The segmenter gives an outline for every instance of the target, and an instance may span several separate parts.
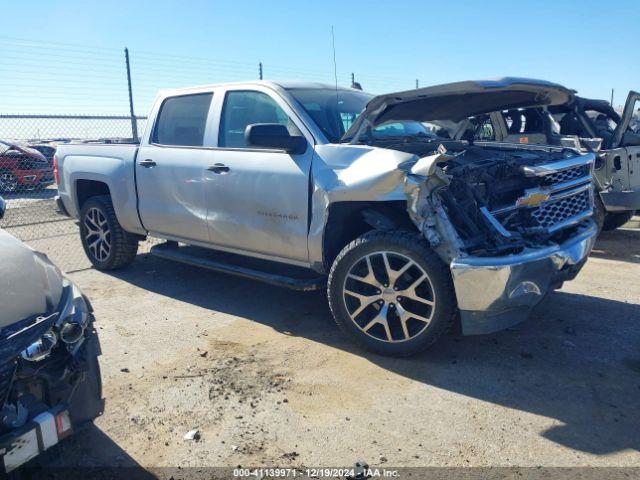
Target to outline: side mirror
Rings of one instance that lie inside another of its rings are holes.
[[[4,216],[6,211],[6,204],[5,200],[1,197],[0,198],[0,218],[1,220]]]
[[[280,149],[292,154],[298,154],[303,153],[306,149],[307,144],[306,139],[302,136],[294,136],[290,134],[286,126],[281,124],[264,123],[260,124],[251,124],[246,127],[245,134],[245,139],[248,145],[263,148],[276,149]]]

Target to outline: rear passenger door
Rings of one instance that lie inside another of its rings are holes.
[[[308,261],[307,237],[309,216],[309,177],[313,152],[313,138],[288,104],[275,92],[268,88],[256,86],[249,89],[237,87],[227,89],[224,95],[217,96],[215,111],[220,112],[217,129],[217,148],[212,151],[208,169],[205,174],[207,212],[210,240],[215,245],[229,249],[303,263]],[[246,126],[257,123],[277,123],[285,125],[291,134],[303,135],[308,141],[306,151],[300,154],[291,154],[281,150],[259,148],[246,144],[245,135]]]
[[[162,102],[156,114],[156,120],[147,142],[140,147],[136,160],[136,180],[138,192],[139,212],[143,225],[150,233],[165,238],[208,242],[204,181],[204,172],[209,163],[207,157],[208,153],[205,147],[210,146],[212,134],[206,129],[210,126],[209,113],[213,95],[212,91],[193,94],[169,97]]]

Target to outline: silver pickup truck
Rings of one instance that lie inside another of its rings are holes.
[[[300,289],[327,288],[330,307],[337,324],[361,346],[388,355],[409,355],[427,347],[459,319],[463,334],[489,333],[520,322],[547,293],[578,274],[594,243],[592,172],[594,154],[561,147],[459,141],[450,136],[460,122],[472,116],[508,108],[547,106],[566,103],[574,94],[560,85],[529,79],[507,78],[498,80],[462,82],[373,97],[360,91],[318,84],[258,82],[207,86],[161,92],[155,101],[140,145],[60,145],[55,160],[60,209],[79,220],[82,245],[95,268],[107,270],[123,267],[134,261],[139,241],[149,235],[168,241],[151,249],[154,255]]]

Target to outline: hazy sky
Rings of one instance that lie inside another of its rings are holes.
[[[145,113],[158,88],[257,78],[259,61],[264,63],[265,78],[333,81],[333,61],[330,25],[334,25],[339,83],[348,85],[351,71],[366,89],[375,93],[413,88],[418,78],[421,86],[461,80],[516,76],[548,79],[576,89],[583,95],[608,99],[612,88],[616,91],[615,104],[622,103],[629,89],[640,89],[640,55],[639,51],[640,1],[457,1],[293,1],[65,1],[3,1],[3,24],[0,36],[0,113],[128,113],[123,54],[126,45],[131,53],[136,113]]]

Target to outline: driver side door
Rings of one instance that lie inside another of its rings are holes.
[[[308,258],[307,242],[309,218],[309,180],[311,164],[314,153],[313,138],[286,102],[275,92],[267,88],[254,86],[250,88],[230,88],[217,98],[216,114],[217,147],[209,152],[209,166],[205,171],[204,184],[210,242],[220,248],[260,257],[266,256],[291,263],[307,264]],[[291,134],[303,135],[307,140],[307,146],[304,152],[297,154],[289,153],[283,150],[263,148],[248,145],[245,136],[246,126],[260,123],[276,123],[285,125]]]

